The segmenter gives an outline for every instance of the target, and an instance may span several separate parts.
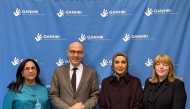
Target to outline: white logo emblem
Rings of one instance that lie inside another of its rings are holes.
[[[130,41],[130,35],[128,34],[126,34],[124,38],[122,38],[126,43],[129,39]]]
[[[63,58],[62,60],[60,57],[58,62],[56,62],[57,66],[60,66],[64,64]]]
[[[51,87],[51,85],[46,85],[46,86],[49,90]]]
[[[69,60],[64,60],[60,58],[59,57],[59,61],[55,63],[58,65],[56,66],[60,66],[64,65],[64,62],[66,64],[70,62]]]
[[[86,38],[84,34],[83,35],[82,33],[80,38],[78,38],[80,42],[82,42],[86,40]]]
[[[20,9],[17,8],[15,12],[12,13],[16,16],[19,16],[21,12]]]
[[[151,8],[148,8],[147,12],[145,12],[146,16],[150,16],[153,12]]]
[[[19,64],[19,59],[15,57],[14,59],[15,60],[11,62],[14,66],[18,64]]]
[[[35,36],[35,40],[38,41],[42,40],[42,34],[38,33],[37,36],[36,38]]]
[[[148,67],[152,65],[153,63],[152,59],[148,58],[148,60],[149,61],[145,62],[146,66],[148,66]]]
[[[105,8],[101,14],[99,14],[103,17],[106,17],[108,14],[108,12]]]
[[[60,17],[64,16],[64,10],[60,9],[59,13],[57,13],[58,17]]]
[[[103,59],[103,61],[104,62],[100,63],[102,67],[104,67],[109,64],[108,63],[107,59]]]

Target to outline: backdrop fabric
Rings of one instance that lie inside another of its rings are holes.
[[[92,67],[97,70],[100,89],[102,80],[112,74],[111,69],[112,57],[115,52],[126,52],[129,58],[129,73],[141,79],[142,89],[147,78],[152,76],[152,65],[155,57],[160,54],[166,54],[171,57],[175,65],[175,72],[178,77],[183,78],[187,95],[186,109],[190,109],[190,78],[190,25],[190,0],[0,0],[0,84],[0,107],[2,107],[4,96],[7,90],[7,85],[16,78],[16,71],[20,63],[27,58],[32,58],[36,60],[40,66],[41,70],[40,77],[44,80],[44,84],[49,88],[51,87],[51,79],[55,68],[62,65],[69,63],[69,60],[66,51],[70,43],[76,41],[80,42],[84,45],[85,55],[83,59],[83,63]],[[96,109],[99,109],[97,105]]]

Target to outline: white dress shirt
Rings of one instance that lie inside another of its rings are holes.
[[[83,64],[81,62],[77,67],[78,69],[76,71],[76,91],[77,89],[79,84],[82,76],[83,68]],[[74,68],[72,64],[70,62],[70,71],[69,69],[70,73],[70,81],[72,78],[73,72],[73,68]]]

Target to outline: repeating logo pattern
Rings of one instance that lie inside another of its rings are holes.
[[[125,11],[127,10],[118,10],[120,9],[116,10],[111,10],[103,9],[103,10],[100,14],[100,16],[104,18],[108,16],[124,16],[131,15],[133,14],[129,14]]]
[[[131,34],[126,33],[124,37],[121,39],[125,42],[126,42],[130,40],[156,40],[153,38],[149,38],[149,35],[147,34],[135,34],[129,35]]]
[[[22,10],[18,8],[15,8],[17,9],[13,12],[14,16],[19,17],[17,16],[24,15],[46,15],[43,13],[39,13],[39,10],[33,9],[35,10],[31,10],[23,9]]]
[[[109,39],[104,39],[104,36],[102,35],[86,35],[82,33],[80,37],[77,39],[81,42],[84,42],[86,40],[92,41],[93,40],[111,40]]]
[[[13,66],[19,65],[24,59],[20,59],[16,57],[15,57],[13,61],[11,62]],[[37,59],[33,59],[36,61],[37,63]],[[39,62],[38,64],[40,64]]]
[[[63,60],[62,58],[58,58],[60,59],[56,62],[57,66],[61,66],[70,62],[69,60]]]
[[[145,62],[145,65],[148,67],[152,65],[153,65],[153,63],[152,59],[148,58],[147,62]]]
[[[15,66],[19,64],[20,64],[20,61],[21,63],[23,59],[19,60],[19,58],[15,57],[13,61],[11,62],[13,66]]]
[[[174,11],[173,13],[171,8],[165,9],[156,9],[150,8],[148,7],[147,11],[145,13],[146,16],[150,16],[154,14],[155,15],[160,15],[163,14],[161,15],[171,14],[169,15],[175,14],[179,14],[175,12]]]
[[[62,38],[60,37],[62,36],[58,35],[44,34],[43,35],[39,33],[38,33],[36,37],[33,38],[38,42],[42,40],[42,39],[45,40],[67,40]]]
[[[104,67],[108,65],[111,65],[112,64],[112,60],[108,60],[104,58],[100,64],[103,68]]]
[[[76,16],[74,17],[79,16],[88,16],[88,15],[83,13],[83,11],[79,10],[65,10],[65,11],[62,9],[60,9],[59,12],[56,13],[58,17],[69,16]]]

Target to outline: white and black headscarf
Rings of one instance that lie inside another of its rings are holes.
[[[126,53],[122,52],[118,52],[114,54],[112,60],[112,64],[111,69],[113,73],[113,75],[119,82],[121,77],[123,77],[127,72],[128,74],[128,57]],[[122,74],[118,74],[114,69],[114,61],[117,56],[121,56],[125,57],[127,63],[127,67],[126,71]]]

